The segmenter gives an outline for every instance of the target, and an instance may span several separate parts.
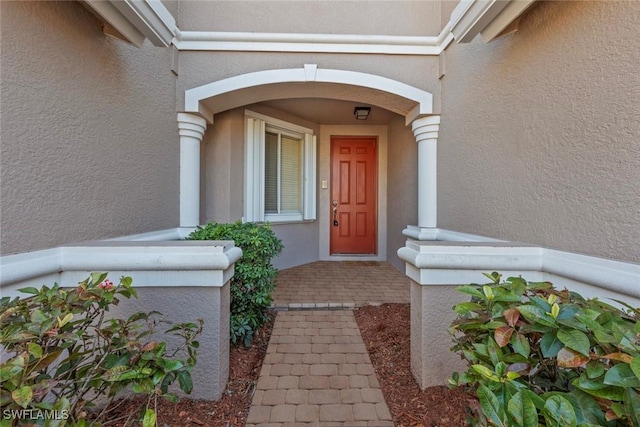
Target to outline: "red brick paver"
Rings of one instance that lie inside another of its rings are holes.
[[[351,310],[329,310],[323,311],[311,310],[307,311],[281,311],[277,314],[272,335],[247,421],[247,427],[312,425],[319,426],[373,426],[388,427],[393,425],[390,413],[384,400],[374,371]]]

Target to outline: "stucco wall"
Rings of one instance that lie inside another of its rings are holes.
[[[447,73],[443,79],[443,109],[438,148],[439,226],[511,240],[529,242],[549,247],[640,263],[640,186],[640,93],[639,52],[640,2],[542,2],[524,18],[518,32],[485,45],[479,38],[467,45],[452,44],[445,54]]]
[[[406,237],[401,233],[407,226],[417,224],[418,207],[417,202],[417,169],[418,165],[417,156],[418,145],[410,127],[405,126],[404,118],[398,116],[389,125],[388,170],[388,204],[387,209],[388,213],[387,248],[388,255],[387,260],[399,270],[404,272],[405,264],[397,255],[397,250],[405,245]]]
[[[345,34],[378,34],[421,36],[438,34],[440,27],[440,3],[436,1],[384,1],[368,2],[346,1],[267,1],[180,1],[179,7],[178,23],[181,29],[200,31],[224,31]]]
[[[174,227],[178,224],[178,185],[179,146],[175,110],[175,78],[170,71],[170,50],[151,47],[150,43],[139,49],[104,36],[97,19],[78,2],[13,2],[1,1],[2,78],[1,83],[1,151],[0,155],[1,193],[0,247],[3,254],[46,248],[66,243]]]
[[[174,288],[160,287],[137,287],[138,298],[130,300],[123,299],[117,307],[113,307],[109,314],[117,318],[127,318],[137,312],[146,312],[157,311],[166,316],[166,320],[174,324],[190,322],[195,322],[199,319],[203,320],[203,332],[196,338],[200,343],[198,350],[196,365],[191,373],[194,387],[189,397],[196,399],[205,399],[216,400],[220,398],[225,389],[229,375],[229,323],[230,291],[228,282],[222,287],[178,287]],[[180,345],[179,340],[162,332],[169,328],[159,327],[155,339],[167,342],[168,348],[173,349]],[[178,300],[179,308],[175,307]],[[133,278],[135,287],[135,274]],[[184,396],[179,390],[175,390]]]
[[[223,222],[233,222],[241,219],[243,215],[244,173],[244,114],[242,109],[236,109],[216,115],[213,125],[208,126],[202,145],[203,150],[201,172],[203,176],[201,188],[201,203],[204,211],[201,217],[203,224],[210,221]]]

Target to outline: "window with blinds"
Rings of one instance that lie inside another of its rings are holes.
[[[287,135],[275,130],[267,128],[265,139],[265,214],[297,213],[302,214],[302,164],[303,160],[302,156],[303,138]]]
[[[316,140],[310,129],[271,118],[246,110],[245,164],[245,220],[253,222],[269,221],[274,222],[316,220]]]

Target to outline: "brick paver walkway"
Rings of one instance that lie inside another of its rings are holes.
[[[390,414],[352,312],[351,310],[311,310],[307,311],[280,311],[277,315],[272,335],[247,421],[247,426],[292,426],[305,425],[328,426],[393,426]]]
[[[320,261],[280,271],[278,277],[278,284],[273,294],[274,301],[273,306],[278,309],[288,308],[299,309],[353,308],[369,304],[378,304],[388,302],[408,303],[410,299],[408,280],[405,275],[386,262],[342,262]]]

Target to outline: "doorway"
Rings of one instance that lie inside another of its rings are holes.
[[[330,254],[335,255],[345,254],[350,255],[377,255],[377,137],[365,136],[331,136],[331,185]]]

